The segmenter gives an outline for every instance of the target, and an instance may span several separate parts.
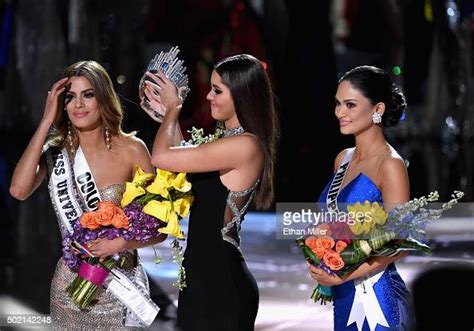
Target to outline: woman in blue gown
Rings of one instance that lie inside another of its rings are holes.
[[[339,121],[341,134],[355,136],[355,147],[344,150],[336,157],[334,167],[335,173],[319,198],[319,202],[327,204],[328,209],[343,210],[342,205],[366,201],[383,203],[385,211],[393,209],[395,205],[409,200],[409,182],[405,164],[394,148],[390,146],[384,138],[383,127],[393,126],[398,123],[406,108],[405,98],[387,73],[379,68],[368,66],[360,66],[349,71],[340,79],[336,95],[335,114]],[[413,323],[413,314],[408,291],[395,266],[394,262],[406,254],[400,253],[392,257],[373,257],[343,278],[329,274],[314,265],[309,267],[311,277],[324,286],[331,286],[334,302],[334,330],[410,330]]]

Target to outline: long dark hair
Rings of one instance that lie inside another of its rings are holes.
[[[261,62],[256,58],[247,54],[242,54],[229,57],[217,63],[214,69],[221,77],[224,83],[230,90],[231,95],[233,99],[238,119],[244,130],[258,137],[264,152],[264,166],[262,178],[256,196],[255,201],[257,209],[262,209],[269,208],[274,200],[274,167],[277,150],[277,145],[279,137],[279,123],[275,108],[274,98],[271,85],[270,80]]]

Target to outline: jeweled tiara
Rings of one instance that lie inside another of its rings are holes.
[[[189,81],[186,72],[185,74],[186,69],[183,65],[184,61],[177,58],[177,56],[180,51],[177,45],[171,48],[168,52],[161,52],[154,57],[149,63],[146,71],[149,71],[153,73],[157,73],[161,69],[165,74],[175,85],[179,89],[181,98],[184,100],[190,90],[188,86]],[[152,80],[144,74],[140,81],[140,92],[142,92],[144,87],[144,80]]]

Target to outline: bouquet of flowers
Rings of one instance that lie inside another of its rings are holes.
[[[452,195],[452,199],[448,202],[443,204],[440,209],[426,208],[427,204],[438,200],[439,196],[437,192],[432,192],[426,197],[417,198],[398,206],[387,214],[377,202],[371,203],[366,200],[363,204],[359,203],[348,206],[348,221],[327,223],[318,225],[314,234],[296,239],[298,244],[302,250],[305,258],[309,263],[318,267],[330,274],[334,274],[343,277],[354,270],[371,256],[393,256],[402,251],[419,251],[425,253],[430,252],[430,247],[426,244],[425,229],[427,223],[440,217],[444,211],[448,210],[462,198],[463,192],[455,191]],[[332,301],[331,288],[318,284],[310,297],[315,301],[324,304],[328,301]]]
[[[172,244],[176,262],[179,264],[179,273],[177,285],[181,289],[185,287],[185,273],[182,263],[182,249],[179,244],[179,240],[183,240],[184,236],[178,221],[188,216],[193,200],[193,196],[191,191],[192,185],[187,180],[185,173],[175,173],[159,169],[158,168],[156,176],[145,172],[138,167],[133,182],[126,182],[126,189],[122,198],[121,205],[126,215],[132,222],[130,231],[134,233],[134,236],[139,238],[146,237],[150,238],[148,229],[153,228],[154,233],[171,235],[175,237]]]
[[[63,241],[63,258],[65,262],[72,270],[77,271],[78,275],[68,287],[67,291],[73,302],[81,309],[87,308],[95,298],[97,290],[104,282],[108,275],[116,265],[122,266],[126,261],[125,255],[118,255],[107,258],[103,263],[90,252],[87,243],[88,241],[102,238],[106,238],[110,240],[120,237],[131,239],[136,239],[131,230],[129,220],[122,209],[111,202],[98,202],[96,211],[84,213],[74,228],[73,233],[65,237]]]
[[[67,291],[75,304],[81,309],[87,308],[95,298],[97,290],[104,282],[109,273],[117,277],[112,270],[115,266],[123,266],[126,262],[125,254],[120,254],[107,258],[103,263],[90,252],[87,242],[95,239],[106,238],[110,240],[121,237],[128,241],[135,240],[142,242],[146,242],[155,237],[166,234],[182,239],[183,235],[177,219],[186,217],[192,203],[191,184],[187,182],[185,173],[176,174],[158,169],[157,175],[146,173],[138,166],[136,173],[132,182],[128,182],[121,203],[122,209],[111,202],[98,202],[96,211],[84,213],[75,227],[72,234],[68,235],[63,242],[63,258],[65,262],[72,270],[77,271],[78,275],[72,283],[68,286]],[[184,275],[180,274],[180,284],[184,282]]]

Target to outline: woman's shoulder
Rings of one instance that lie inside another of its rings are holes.
[[[407,171],[404,159],[400,155],[393,147],[390,147],[390,152],[381,159],[379,169],[380,174],[382,178],[389,176],[393,176],[399,174],[402,176],[406,176]]]
[[[124,152],[131,156],[144,153],[144,152],[148,154],[148,149],[145,143],[139,138],[134,135],[119,135],[118,138],[120,146],[123,148]]]
[[[216,142],[220,143],[224,146],[226,146],[237,152],[247,154],[251,154],[258,153],[262,151],[262,147],[259,139],[256,135],[246,132],[246,133],[222,139],[217,140]]]

